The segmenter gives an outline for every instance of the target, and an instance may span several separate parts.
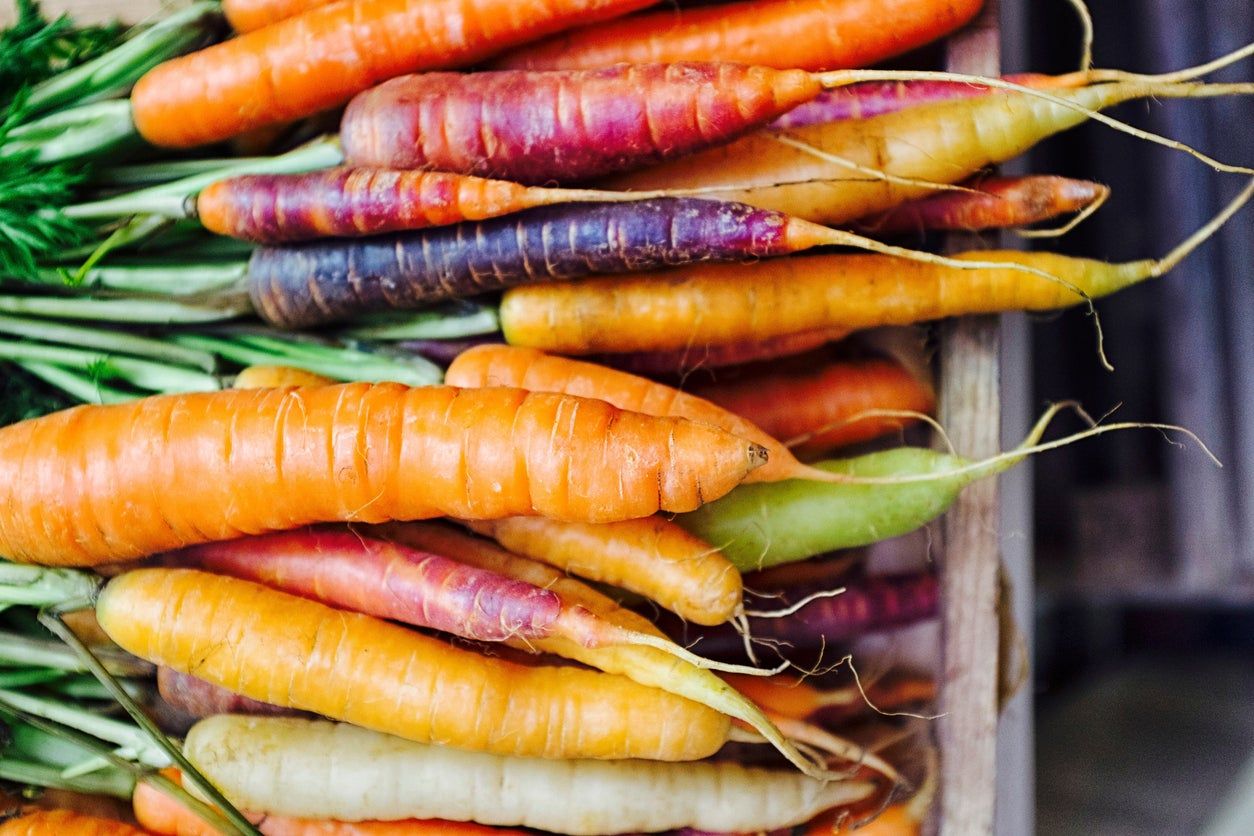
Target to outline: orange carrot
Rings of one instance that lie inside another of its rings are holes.
[[[496,62],[496,66],[533,69],[602,67],[622,62],[630,63],[717,60],[776,67],[818,70],[866,66],[936,40],[968,22],[981,8],[982,0],[757,0],[678,10],[670,8],[582,29],[507,54]]]
[[[672,387],[623,372],[568,358],[547,355],[535,350],[503,345],[481,345],[463,353],[447,368],[445,380],[451,385],[467,387],[488,386],[510,386],[533,391],[567,394],[603,400],[620,408],[660,416],[680,417],[703,423],[758,443],[769,451],[767,463],[750,474],[745,482],[770,482],[793,478],[814,478],[829,480],[829,476],[810,472],[778,441],[750,422],[701,398],[681,392]]]
[[[825,720],[848,717],[863,710],[870,711],[867,702],[884,711],[891,711],[915,704],[930,702],[935,699],[936,689],[934,680],[908,675],[897,675],[864,683],[865,695],[855,684],[833,689],[820,689],[795,676],[782,674],[771,677],[754,677],[735,674],[722,674],[726,680],[764,709],[778,715],[800,720],[812,719],[819,715]]]
[[[987,229],[1021,227],[1094,207],[1108,197],[1110,189],[1098,183],[1055,176],[1029,176],[1013,178],[992,178],[967,184],[976,191],[948,191],[903,204],[881,213],[859,219],[852,227],[865,233],[887,235],[938,230],[978,231]]]
[[[259,126],[305,117],[345,102],[354,94],[394,76],[423,70],[466,66],[515,45],[585,22],[648,6],[652,0],[400,0],[345,0],[305,11],[299,15],[157,66],[137,82],[131,97],[135,126],[145,139],[159,146],[186,147],[222,140]]]
[[[866,418],[849,423],[848,419],[870,410],[899,410],[930,413],[935,405],[935,394],[929,384],[916,378],[898,363],[885,359],[800,364],[784,369],[763,368],[735,379],[694,386],[693,393],[749,420],[771,436],[785,441],[798,453],[814,457],[838,447],[872,439],[900,428],[914,419],[895,416]]]
[[[428,819],[418,820],[344,822],[247,813],[247,817],[256,824],[263,836],[524,836],[523,832],[513,829],[495,828],[473,823]],[[135,817],[144,828],[162,836],[218,836],[218,832],[178,801],[142,782],[136,785],[132,800]],[[161,773],[177,784],[182,784],[181,773],[176,769],[166,769]]]
[[[276,705],[297,708],[419,742],[437,742],[457,748],[547,758],[690,760],[707,756],[726,742],[728,718],[697,703],[619,676],[573,667],[525,667],[470,651],[373,617],[339,610],[246,581],[191,570],[141,569],[115,577],[101,590],[96,609],[102,626],[119,645],[142,658],[186,672],[245,696]]]
[[[244,33],[259,29],[281,20],[295,16],[315,7],[326,5],[335,0],[222,0],[223,12],[231,26],[237,33]]]
[[[119,821],[90,816],[66,810],[49,810],[34,812],[0,823],[0,836],[145,836],[144,831]]]
[[[131,559],[187,545],[332,521],[374,522],[444,516],[475,520],[537,514],[570,520],[604,522],[692,509],[729,491],[766,458],[764,447],[699,423],[627,413],[600,401],[507,389],[410,388],[396,384],[357,384],[289,389],[234,390],[152,397],[117,405],[85,405],[0,429],[0,555],[25,562],[90,565]]]
[[[656,517],[597,525],[561,522],[537,517],[519,517],[470,524],[475,531],[491,536],[509,550],[559,568],[578,576],[614,585],[641,594],[690,621],[703,625],[721,624],[731,618],[742,605],[742,585],[739,571],[714,548],[667,519]]]
[[[284,366],[255,365],[244,368],[236,377],[232,386],[237,389],[251,389],[305,386],[333,385],[336,381],[318,374],[294,367]]]

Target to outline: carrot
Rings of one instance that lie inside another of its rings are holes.
[[[1097,183],[1054,176],[1028,176],[1011,178],[991,178],[969,185],[976,191],[946,192],[907,202],[889,210],[857,220],[851,228],[868,234],[889,235],[937,230],[978,231],[988,229],[1021,227],[1076,212],[1090,214],[1109,197],[1110,188]]]
[[[516,636],[526,641],[551,635],[557,630],[563,604],[554,592],[460,563],[447,557],[378,540],[347,531],[306,529],[197,545],[163,555],[162,565],[203,570],[243,579],[339,608],[481,641],[498,642]]]
[[[563,519],[602,522],[648,516],[660,509],[687,510],[726,492],[766,458],[762,447],[694,422],[625,413],[599,401],[502,389],[409,388],[396,384],[348,384],[294,389],[237,390],[152,397],[119,405],[85,405],[0,429],[0,553],[23,562],[89,565],[127,560],[186,545],[331,521],[378,521],[443,516],[478,519],[537,514]]]
[[[697,536],[717,546],[743,573],[838,550],[863,546],[916,530],[944,513],[966,486],[979,479],[994,476],[1014,466],[1036,448],[1050,421],[1065,405],[1051,406],[1020,445],[1009,453],[976,463],[955,454],[905,446],[848,459],[818,462],[815,467],[851,477],[846,483],[814,483],[796,480],[742,486],[720,500],[676,519],[678,523]],[[1111,424],[1070,437],[1066,443],[1090,435],[1129,427],[1125,424]]]
[[[772,609],[783,610],[781,614],[763,618],[749,614],[747,631],[754,639],[767,641],[786,659],[809,662],[834,644],[839,645],[862,635],[908,625],[935,617],[938,607],[937,579],[930,573],[924,573],[868,578],[849,582],[839,594],[802,603],[816,594],[828,591],[830,587],[789,589],[778,599],[770,599]],[[745,657],[745,642],[742,634],[726,625],[703,629],[695,649],[716,659],[739,660]],[[800,605],[794,613],[788,611]]]
[[[686,826],[725,832],[759,831],[803,822],[823,810],[855,803],[871,794],[871,784],[846,780],[821,782],[793,773],[746,768],[732,763],[663,764],[642,762],[554,761],[504,757],[409,742],[341,724],[284,719],[220,716],[202,721],[188,734],[185,748],[190,759],[230,797],[246,808],[275,814],[346,820],[393,819],[415,816],[535,828],[570,834],[602,834],[657,831]]]
[[[647,379],[582,361],[547,355],[533,349],[488,345],[474,348],[458,357],[447,369],[445,378],[450,385],[466,387],[508,386],[535,391],[574,395],[602,400],[620,408],[652,415],[687,418],[751,440],[768,450],[768,462],[747,476],[745,482],[763,481],[769,482],[795,478],[829,480],[827,473],[817,474],[809,471],[778,441],[749,421],[704,399]]]
[[[223,11],[232,28],[238,33],[246,33],[269,25],[284,19],[296,16],[312,8],[329,4],[332,0],[223,0]]]
[[[692,343],[734,343],[830,327],[859,328],[912,323],[959,315],[1020,310],[1055,310],[1113,293],[1168,272],[1245,204],[1254,192],[1254,180],[1223,211],[1164,258],[1115,264],[1045,252],[975,251],[957,255],[956,259],[1034,268],[1061,280],[1053,282],[1008,269],[953,270],[946,266],[907,261],[876,255],[829,255],[771,260],[752,265],[696,265],[663,273],[511,289],[503,297],[500,309],[501,326],[508,343],[566,354],[674,350]]]
[[[538,560],[575,575],[627,589],[647,597],[689,621],[705,625],[721,624],[731,618],[742,606],[741,574],[718,551],[664,518],[656,517],[597,525],[518,517],[472,524],[471,528],[496,540],[508,550]]]
[[[777,118],[770,126],[778,131],[849,119],[865,119],[917,106],[955,99],[973,98],[990,93],[992,89],[978,84],[955,81],[883,81],[858,83],[823,91],[810,101]],[[1058,89],[1081,86],[1086,78],[1081,73],[1059,76],[1025,73],[1002,76],[1002,80],[1022,86],[1044,89]]]
[[[626,678],[575,668],[524,667],[462,649],[366,615],[345,612],[252,583],[191,570],[142,569],[114,577],[101,591],[96,608],[102,626],[119,645],[142,658],[186,672],[253,699],[313,712],[405,738],[491,752],[553,758],[645,758],[663,760],[691,760],[710,754],[722,745],[728,733],[728,721],[717,712],[677,696],[637,684]]]
[[[187,147],[226,139],[257,127],[297,119],[337,105],[380,81],[408,72],[471,65],[501,50],[586,21],[647,6],[652,0],[564,0],[560,3],[517,0],[345,0],[334,2],[157,66],[137,82],[131,96],[134,123],[140,134],[152,144],[169,147]]]
[[[783,439],[798,454],[814,456],[842,446],[869,440],[901,428],[913,419],[891,415],[857,418],[861,414],[876,410],[929,413],[935,408],[935,394],[929,383],[919,380],[896,361],[876,358],[871,359],[821,362],[817,357],[814,362],[783,368],[762,368],[730,380],[696,384],[691,392],[753,422],[772,437]]]
[[[864,120],[846,120],[795,129],[784,135],[760,131],[729,144],[639,171],[604,179],[599,186],[617,190],[649,190],[726,187],[719,197],[782,212],[818,223],[840,225],[930,193],[943,184],[959,183],[984,168],[1014,158],[1046,138],[1087,121],[1090,113],[1143,97],[1190,98],[1248,92],[1244,86],[1128,81],[1041,92],[1006,91],[910,108]]]
[[[372,821],[350,822],[259,814],[246,814],[264,836],[446,836],[524,836],[522,831],[493,828],[474,824],[431,819],[407,819],[395,821]],[[178,801],[142,782],[136,786],[132,799],[135,818],[148,830],[166,836],[218,836],[218,832]],[[162,774],[181,786],[181,775],[177,769],[165,769]]]
[[[785,68],[798,67],[813,70],[865,66],[902,53],[942,37],[968,22],[982,8],[981,0],[772,0],[758,0],[679,10],[667,9],[589,27],[513,51],[497,60],[496,66],[534,69],[608,66],[621,62],[640,63],[652,61],[725,60]]]
[[[358,237],[498,217],[536,207],[579,202],[632,202],[666,194],[626,193],[599,190],[528,187],[512,182],[441,172],[342,167],[300,174],[244,175],[217,181],[201,191],[195,200],[195,214],[205,228],[218,234],[261,243],[279,243],[329,237]]]
[[[330,378],[298,368],[286,366],[254,365],[245,368],[237,375],[232,386],[237,389],[251,389],[296,386],[308,386],[331,385],[337,382]]]
[[[595,273],[633,272],[704,261],[745,261],[758,257],[782,255],[825,245],[854,246],[932,262],[945,262],[942,257],[888,246],[863,237],[741,204],[691,198],[660,198],[627,203],[570,204],[536,209],[518,215],[425,230],[388,234],[357,240],[329,240],[255,249],[248,267],[249,295],[257,312],[272,325],[288,328],[310,327],[371,312],[422,307],[437,301],[483,294],[525,283],[578,278]]]
[[[91,816],[67,810],[44,810],[25,814],[0,823],[0,836],[145,836],[144,831],[119,821]]]
[[[598,362],[626,371],[647,376],[682,376],[699,369],[714,369],[770,360],[802,354],[843,338],[849,333],[846,329],[830,328],[784,335],[763,340],[751,340],[722,345],[702,344],[687,345],[682,349],[664,351],[611,354],[598,358]]]
[[[589,71],[529,73],[513,71],[464,74],[442,73],[395,78],[354,98],[345,112],[340,133],[348,164],[389,168],[428,168],[536,184],[577,180],[675,158],[730,141],[815,96],[821,89],[820,81],[809,73],[711,62],[707,63],[625,65]]]
[[[197,718],[225,713],[255,714],[284,716],[301,713],[292,709],[247,698],[189,674],[167,667],[159,667],[157,675],[158,690],[163,701],[184,714]]]
[[[818,769],[790,743],[760,710],[716,675],[669,650],[636,642],[615,644],[574,641],[563,635],[528,640],[506,639],[509,645],[533,652],[546,652],[573,659],[607,672],[627,676],[641,684],[666,690],[714,709],[747,724],[778,749],[795,766],[814,777],[832,777],[826,770]],[[392,524],[380,528],[380,536],[426,551],[443,554],[473,566],[506,575],[558,593],[567,608],[583,608],[602,621],[640,636],[665,638],[656,626],[639,614],[624,609],[605,596],[549,566],[506,552],[485,541],[446,527],[428,524]]]

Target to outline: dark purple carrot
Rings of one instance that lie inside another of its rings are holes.
[[[397,77],[356,96],[345,110],[340,133],[347,163],[358,166],[435,169],[535,184],[576,181],[673,158],[731,140],[812,99],[823,87],[817,77],[805,72],[718,63],[628,64],[596,70],[533,72],[512,70],[466,74],[438,73]]]
[[[849,246],[964,269],[987,267],[985,262],[960,260],[888,246],[853,233],[827,228],[774,211],[728,202],[690,198],[663,198],[627,203],[579,203],[533,209],[515,216],[355,240],[335,239],[281,247],[258,247],[249,264],[249,293],[256,311],[271,324],[285,328],[309,327],[385,310],[410,309],[449,299],[474,296],[524,284],[650,270],[700,262],[737,261],[788,254],[823,245]],[[1052,278],[1045,272],[1024,266],[1021,271]]]
[[[356,237],[439,226],[498,217],[536,207],[575,202],[633,202],[666,194],[535,187],[455,173],[363,167],[341,167],[305,173],[244,175],[221,180],[202,190],[195,201],[194,212],[204,227],[218,234],[260,243],[277,243],[335,237]]]
[[[1025,226],[1077,212],[1089,215],[1106,200],[1110,192],[1109,187],[1093,182],[1054,176],[1028,176],[1007,178],[992,178],[965,184],[971,191],[941,192],[859,220],[850,227],[865,234],[890,235],[942,230],[975,231]]]
[[[846,591],[825,597],[817,597],[801,606],[806,599],[831,590],[831,586],[820,588],[806,586],[784,590],[779,598],[766,598],[760,608],[784,612],[797,607],[791,614],[766,616],[748,614],[748,631],[752,638],[776,647],[781,655],[795,662],[814,659],[815,654],[864,634],[912,624],[935,616],[938,606],[938,591],[935,575],[924,573],[869,578],[841,584]],[[745,655],[745,639],[731,625],[675,633],[677,638],[711,659],[741,660]]]
[[[189,716],[199,718],[221,714],[242,714],[266,716],[310,716],[305,712],[266,703],[243,696],[189,674],[161,665],[157,676],[158,690],[163,700],[172,707]]]
[[[503,338],[498,333],[463,339],[439,339],[407,340],[397,344],[397,348],[417,354],[443,366],[447,366],[460,354],[479,345],[494,344],[503,344]]]
[[[990,88],[978,84],[955,81],[904,81],[864,82],[822,91],[812,99],[774,120],[770,125],[771,129],[784,130],[851,119],[868,118],[913,107],[958,99],[977,97],[990,92]],[[1031,73],[1002,76],[1003,81],[1044,90],[1081,86],[1087,81],[1081,74],[1066,76],[1053,76]]]
[[[167,565],[201,569],[253,581],[342,608],[483,641],[501,641],[514,637],[538,639],[552,633],[562,605],[556,593],[442,556],[346,531],[310,529],[203,544],[168,554],[162,559]]]

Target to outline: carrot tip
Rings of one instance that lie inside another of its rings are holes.
[[[751,443],[748,448],[748,454],[749,470],[751,471],[766,464],[768,460],[769,456],[767,448],[761,445]]]

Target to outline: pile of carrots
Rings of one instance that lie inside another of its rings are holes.
[[[1162,259],[1113,264],[1040,251],[990,250],[943,255],[911,246],[936,231],[1020,228],[1097,211],[1106,187],[1052,176],[997,178],[988,169],[1079,123],[1116,104],[1146,97],[1200,98],[1253,92],[1200,80],[1214,65],[1156,77],[1098,70],[985,79],[861,69],[955,32],[981,12],[980,0],[773,0],[648,9],[651,0],[225,0],[222,11],[237,35],[144,69],[120,104],[143,163],[101,171],[46,216],[97,230],[102,240],[70,286],[0,298],[0,354],[85,404],[0,427],[0,557],[0,624],[21,648],[0,666],[0,779],[127,799],[121,818],[22,808],[0,823],[0,834],[337,834],[650,833],[917,833],[938,788],[926,723],[935,677],[882,658],[854,672],[863,636],[925,625],[938,611],[938,584],[929,568],[882,570],[866,548],[928,526],[970,482],[998,474],[1038,449],[1055,407],[1013,452],[981,462],[925,445],[937,399],[917,332],[889,329],[963,314],[1076,306],[1166,273],[1243,205],[1254,187]],[[205,284],[185,293],[150,283],[151,251],[213,253]],[[281,132],[319,132],[341,107],[337,135],[268,155],[215,159],[213,142],[265,148]],[[94,385],[82,359],[132,355],[128,389]],[[488,329],[458,331],[447,303],[470,305]],[[103,698],[120,700],[138,725],[98,717]],[[198,149],[172,163],[163,149]],[[107,688],[73,679],[89,669]]]

